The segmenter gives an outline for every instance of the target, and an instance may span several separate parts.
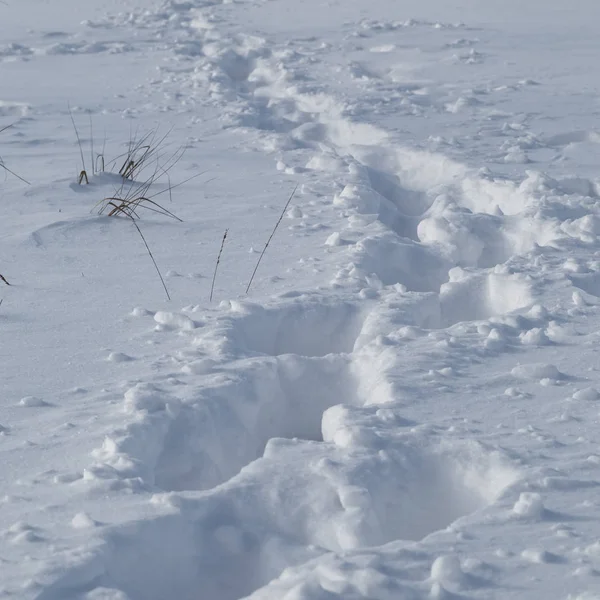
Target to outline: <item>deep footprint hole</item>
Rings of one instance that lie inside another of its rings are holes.
[[[404,420],[392,408],[335,406],[324,413],[322,426],[325,441],[341,449],[341,459],[329,461],[323,469],[327,478],[335,482],[342,482],[339,491],[343,517],[348,515],[348,532],[344,539],[350,540],[350,545],[323,545],[333,551],[350,550],[356,547],[382,545],[395,540],[420,540],[437,531],[443,530],[459,519],[486,507],[495,501],[518,479],[519,473],[500,453],[489,449],[477,442],[451,441],[433,441],[409,430],[403,433]]]
[[[369,167],[365,167],[370,187],[384,199],[380,205],[379,220],[402,238],[406,238],[419,242],[419,237],[417,232],[419,223],[434,201],[424,192],[410,189],[402,185],[400,179],[395,175]]]
[[[265,308],[258,306],[244,307],[246,314],[234,321],[232,328],[232,336],[249,351],[271,356],[291,354],[309,357],[322,357],[330,354],[351,353],[361,329],[363,320],[362,310],[356,305],[351,303],[299,302],[284,307]]]
[[[321,358],[290,354],[277,357],[250,359],[237,366],[227,383],[203,388],[197,399],[184,405],[179,415],[171,422],[154,469],[154,484],[163,491],[207,490],[233,477],[244,467],[262,456],[268,441],[273,438],[296,438],[313,441],[322,441],[321,421],[324,411],[337,404],[358,405],[356,384],[350,372],[349,356],[332,354]]]
[[[400,213],[409,217],[420,217],[428,210],[433,202],[433,198],[429,197],[425,192],[417,190],[410,189],[404,186],[398,176],[370,167],[366,167],[367,172],[370,184],[373,189],[393,204],[400,212]]]
[[[181,412],[171,423],[154,469],[154,485],[165,491],[196,490],[209,489],[231,478],[245,466],[261,456],[269,439],[278,437],[322,441],[321,422],[323,411],[336,404],[358,404],[356,384],[350,372],[350,354],[363,326],[365,308],[349,302],[329,303],[301,299],[267,309],[250,303],[234,307],[239,314],[225,321],[221,335],[229,340],[233,348],[244,348],[245,356],[230,369],[225,369],[216,385],[205,384],[199,388],[197,396],[183,405]]]
[[[394,442],[384,462],[379,452],[373,451],[357,458],[358,447],[344,456],[311,445],[275,444],[274,464],[264,466],[262,476],[263,491],[242,484],[236,490],[187,499],[176,513],[132,524],[109,533],[107,550],[73,573],[40,600],[62,597],[60,592],[73,589],[73,580],[81,581],[90,572],[94,578],[84,590],[104,587],[125,592],[131,600],[195,599],[201,597],[213,600],[234,600],[249,595],[280,575],[286,568],[305,563],[318,554],[378,546],[398,540],[420,540],[493,503],[518,479],[518,472],[505,464],[500,457],[476,443],[462,443],[431,449],[414,439],[403,446]],[[314,503],[318,487],[327,484],[319,493],[339,495],[339,503],[325,503],[329,510],[324,513]],[[289,478],[296,470],[301,474],[300,483]]]

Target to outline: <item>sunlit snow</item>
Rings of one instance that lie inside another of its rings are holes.
[[[289,600],[528,599],[591,600],[600,597],[600,353],[600,73],[597,1],[391,0],[324,2],[318,0],[6,0],[0,12],[0,600]]]

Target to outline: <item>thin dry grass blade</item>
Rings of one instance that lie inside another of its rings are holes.
[[[89,114],[90,136],[90,153],[92,169],[92,174],[95,175],[96,171],[95,167],[94,152],[94,141],[93,128],[92,115],[90,111]]]
[[[150,199],[163,194],[167,192],[171,193],[172,190],[200,176],[207,173],[209,171],[203,171],[188,178],[174,185],[157,192],[147,197]],[[207,183],[216,179],[216,177],[212,177]]]
[[[87,170],[86,168],[82,144],[76,124],[73,115],[70,105],[68,105],[69,114],[73,125],[77,140],[79,147],[82,164],[83,167],[82,172],[86,172]],[[79,183],[81,184],[82,181],[81,174]],[[87,174],[86,177],[87,180]]]
[[[15,172],[8,168],[0,156],[0,168],[4,169],[4,170],[18,179],[24,183],[28,185],[32,185],[30,182]]]
[[[295,194],[298,187],[298,184],[297,184],[285,205],[281,214],[264,247],[258,260],[249,282],[246,289],[246,294],[248,294],[250,288],[256,273],[264,255],[278,227],[279,226],[288,207]]]
[[[141,204],[140,203],[140,207],[172,218],[180,222],[183,222],[183,220],[167,209],[161,205],[146,197],[140,198],[140,200],[149,204],[153,205],[155,208]]]
[[[166,294],[169,301],[171,300],[171,298],[166,285],[159,268],[156,262],[147,242],[142,232],[137,223],[133,218],[131,220],[140,236],[143,241],[147,251],[152,261],[160,279]]]
[[[225,243],[228,233],[228,229],[226,229],[222,239],[220,248],[215,265],[212,281],[209,301],[212,302],[215,282],[216,280],[217,272],[220,262],[221,257]]]
[[[27,184],[27,185],[31,185],[31,183],[7,167],[0,156],[0,168],[4,169],[8,173],[12,175],[21,181]],[[1,133],[14,126],[14,124],[12,123],[0,128],[0,133]]]

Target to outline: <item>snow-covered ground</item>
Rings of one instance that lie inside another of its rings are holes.
[[[8,0],[0,3],[0,130],[0,155],[8,171],[0,182],[0,273],[10,285],[0,284],[0,598],[26,600],[393,600],[433,598],[590,600],[600,597],[600,130],[599,5],[597,1],[360,0],[343,2],[315,0]],[[150,177],[155,182],[142,192],[182,220],[140,208],[138,225],[164,278],[170,302],[136,226],[125,216],[101,214],[104,199],[133,192]],[[131,182],[118,174],[129,144],[144,140],[155,150]],[[295,192],[246,294],[254,268],[291,193]],[[82,160],[72,120],[77,127],[89,183],[78,184]],[[210,302],[215,264],[225,229],[227,234]]]

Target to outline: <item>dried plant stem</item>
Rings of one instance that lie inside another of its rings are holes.
[[[216,262],[214,271],[213,276],[211,288],[209,301],[212,302],[215,282],[216,280],[217,272],[221,257],[224,246],[228,233],[228,229],[226,229],[222,239],[220,248]]]
[[[246,289],[246,294],[248,294],[252,283],[259,266],[266,251],[276,231],[282,220],[287,209],[297,190],[298,185],[296,185],[283,209],[283,210],[261,253],[251,277]]]
[[[0,156],[0,168],[12,175],[27,185],[31,185],[31,183],[7,167]],[[10,124],[1,128],[0,129],[0,133],[1,133],[10,128],[13,127],[13,124]]]
[[[11,285],[6,279],[3,275],[0,274],[0,280],[4,282],[5,284],[9,286]]]
[[[2,160],[1,156],[0,158],[0,167],[24,183],[28,185],[32,185],[30,181],[27,180],[6,166]]]
[[[164,280],[157,264],[147,242],[142,232],[137,223],[133,217],[130,218],[140,236],[153,263],[160,279],[166,294],[169,301],[171,300],[171,298]]]
[[[162,147],[171,130],[170,130],[160,138],[158,134],[158,130],[154,130],[145,134],[139,139],[136,134],[130,136],[127,152],[118,156],[111,162],[116,165],[120,159],[124,160],[118,172],[125,179],[134,180],[140,172],[151,159],[159,159],[164,163],[163,168],[167,171],[174,166],[181,158],[185,150],[181,148],[172,153],[170,157],[166,158],[162,155]]]
[[[69,113],[74,129],[79,147],[83,170],[80,172],[79,179],[79,185],[85,180],[88,184],[89,182],[87,175],[87,170],[85,165],[85,161],[82,144],[76,124],[73,115],[70,105],[68,105]]]
[[[92,115],[90,111],[89,115],[90,137],[90,154],[92,169],[92,173],[94,176],[96,172],[94,156],[94,139],[93,128]]]

